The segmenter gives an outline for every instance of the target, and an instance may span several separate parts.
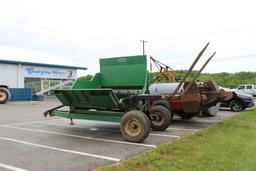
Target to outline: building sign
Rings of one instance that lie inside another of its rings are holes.
[[[66,79],[75,79],[76,77],[76,70],[64,69],[59,69],[38,67],[25,67],[24,70],[24,76],[27,77],[47,78],[51,78]]]

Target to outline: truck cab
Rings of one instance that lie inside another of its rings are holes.
[[[235,92],[247,94],[251,95],[256,96],[256,85],[250,84],[246,84],[248,85],[240,85],[236,90],[235,88]]]

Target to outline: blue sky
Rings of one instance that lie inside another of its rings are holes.
[[[141,54],[142,50],[141,44],[139,40],[144,39],[149,41],[146,45],[146,53],[171,66],[175,69],[186,69],[207,42],[212,42],[208,50],[202,60],[205,60],[212,52],[217,51],[216,55],[212,62],[207,66],[205,72],[225,72],[256,71],[256,23],[254,18],[256,14],[254,1],[239,0],[237,1],[224,1],[196,0],[192,2],[183,0],[178,1],[164,0],[155,1],[147,0],[96,0],[92,1],[80,0],[16,0],[8,1],[0,0],[0,45],[2,49],[6,47],[5,53],[0,54],[0,59],[9,59],[16,60],[20,57],[27,61],[35,60],[39,62],[43,62],[78,65],[87,67],[90,69],[83,74],[92,74],[98,71],[98,59],[104,57],[123,56]],[[17,58],[13,55],[8,55],[7,50],[16,51]]]

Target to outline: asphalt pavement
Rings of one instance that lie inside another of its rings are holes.
[[[118,123],[103,122],[97,121],[74,120],[75,125],[70,125],[70,120],[56,117],[44,117],[43,112],[48,109],[59,105],[59,102],[52,100],[45,102],[11,102],[5,105],[0,105],[0,170],[17,170],[21,171],[28,170],[44,171],[73,170],[80,171],[90,170],[96,167],[120,161],[148,150],[154,148],[159,144],[174,140],[183,136],[200,130],[235,115],[235,113],[228,111],[222,111],[215,117],[195,117],[189,120],[183,120],[176,116],[172,125],[165,131],[152,131],[147,139],[142,143],[132,143],[124,140],[120,131]]]

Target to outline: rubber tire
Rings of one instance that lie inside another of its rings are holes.
[[[217,114],[220,109],[221,102],[220,104],[220,102],[218,103],[214,106],[209,107],[207,108],[203,108],[202,111],[202,115],[205,116],[213,117],[217,115]]]
[[[0,92],[4,92],[6,94],[6,98],[2,100],[0,100],[0,104],[5,104],[9,101],[10,97],[10,93],[8,89],[6,88],[0,87]]]
[[[171,115],[171,122],[169,123],[172,123],[174,115],[174,114],[171,107],[170,103],[166,100],[159,100],[155,102],[154,106],[159,105],[164,107],[168,109]]]
[[[194,117],[194,115],[192,114],[182,113],[184,114],[178,114],[182,119],[186,119],[186,120],[190,119]]]
[[[161,119],[162,118],[160,122],[162,123],[160,124],[159,125],[154,123],[154,120],[153,122],[151,117],[151,126],[153,130],[159,131],[163,131],[167,128],[168,128],[172,121],[172,117],[170,112],[166,107],[159,105],[155,105],[157,106],[153,106],[150,110],[150,115],[154,113],[156,113],[160,114]]]
[[[243,110],[243,106],[241,102],[238,100],[232,100],[230,103],[230,109],[234,112],[239,112]],[[239,107],[241,108],[235,109],[233,105],[236,103],[237,103],[241,106]]]
[[[166,100],[159,100],[155,102],[154,106],[160,105],[165,107],[166,108],[171,112],[171,108],[170,103]]]
[[[140,111],[136,110],[132,110],[124,114],[124,115],[121,120],[120,127],[121,132],[125,140],[132,142],[141,142],[145,140],[148,136],[150,132],[151,128],[150,120],[149,120],[148,116],[144,113]],[[139,123],[141,127],[141,130],[138,135],[134,136],[129,135],[129,133],[127,133],[125,127],[127,123],[133,119],[136,119]]]

